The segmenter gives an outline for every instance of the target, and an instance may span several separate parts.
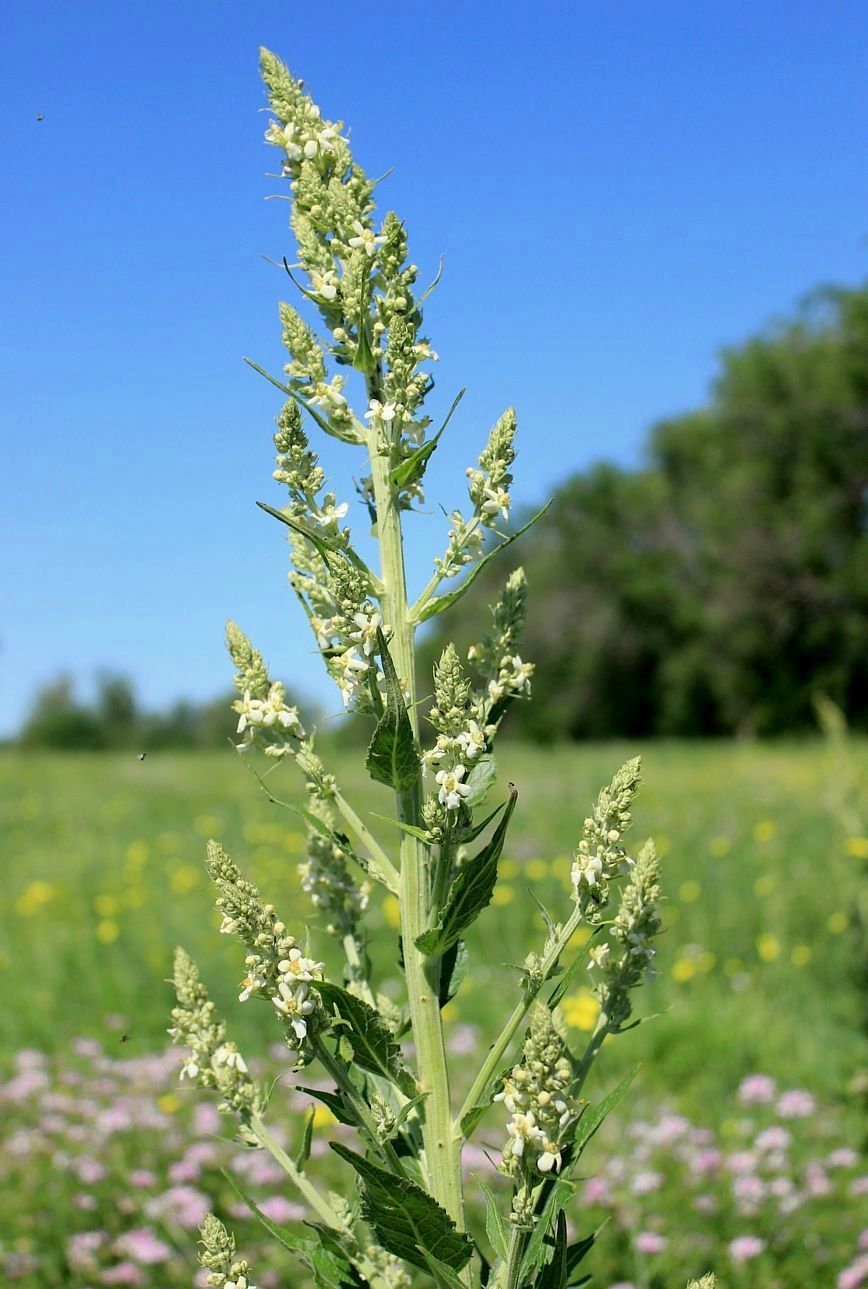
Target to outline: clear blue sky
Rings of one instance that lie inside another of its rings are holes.
[[[356,156],[373,175],[395,167],[380,196],[408,221],[414,258],[430,276],[444,253],[447,271],[427,313],[430,338],[441,356],[434,410],[470,385],[454,432],[429,473],[430,514],[412,528],[411,573],[423,578],[445,528],[435,504],[461,501],[464,468],[502,407],[515,402],[522,426],[517,498],[540,502],[557,482],[597,457],[638,462],[649,424],[704,399],[720,345],[737,341],[821,281],[855,282],[866,276],[867,189],[865,88],[868,10],[862,0],[714,3],[704,0],[578,0],[572,3],[279,4],[152,0],[151,4],[42,2],[6,7],[2,88],[4,200],[0,204],[4,560],[0,574],[0,731],[15,729],[36,684],[67,668],[84,680],[106,664],[133,675],[147,704],[215,694],[230,679],[221,636],[227,614],[244,625],[280,675],[332,703],[286,581],[286,551],[278,528],[253,502],[280,499],[271,478],[270,435],[280,396],[240,362],[244,353],[277,370],[282,362],[275,308],[287,280],[260,258],[291,253],[285,202],[265,202],[276,153],[264,146],[256,47],[265,42],[310,82],[326,114],[350,122]],[[322,452],[343,495],[357,462],[330,439]]]

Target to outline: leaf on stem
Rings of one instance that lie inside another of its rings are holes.
[[[477,1181],[477,1185],[482,1192],[486,1206],[486,1214],[485,1223],[487,1236],[497,1259],[505,1260],[508,1254],[509,1238],[509,1231],[507,1222],[490,1188],[483,1181]]]
[[[571,986],[578,971],[585,961],[591,946],[591,939],[578,953],[563,975],[547,1001],[547,1005],[552,1012],[558,1006]],[[603,928],[599,927],[594,930],[594,936]]]
[[[372,816],[390,824],[407,834],[415,837],[427,845],[431,844],[430,837],[426,830],[393,818],[371,811],[373,812],[369,812]]]
[[[467,975],[469,968],[469,957],[463,940],[458,940],[444,953],[440,966],[439,993],[438,997],[439,1005],[441,1009],[454,997]]]
[[[354,1127],[358,1127],[360,1122],[354,1110],[340,1092],[330,1092],[300,1085],[296,1085],[296,1090],[323,1102],[339,1122]]]
[[[419,611],[417,621],[421,623],[438,614],[447,610],[460,600],[487,563],[515,541],[539,520],[552,504],[551,499],[524,525],[514,533],[507,537],[497,546],[486,554],[472,569],[465,579],[455,590],[428,600]]]
[[[576,1161],[605,1119],[626,1092],[638,1072],[639,1066],[634,1065],[617,1087],[601,1102],[587,1111],[579,1121],[573,1141],[573,1157]]]
[[[552,1258],[546,1266],[543,1273],[535,1283],[539,1289],[566,1289],[569,1271],[566,1220],[562,1209],[557,1216],[554,1244],[554,1250]]]
[[[294,1163],[299,1172],[303,1172],[306,1164],[310,1157],[315,1113],[315,1108],[310,1106],[305,1118],[302,1142]]]
[[[366,757],[366,766],[371,777],[400,793],[412,787],[418,779],[420,763],[418,751],[400,682],[381,629],[377,629],[378,644],[385,680],[386,706],[373,734]]]
[[[481,803],[496,780],[497,768],[494,756],[489,752],[479,757],[472,766],[467,778],[466,783],[471,792],[465,797],[465,805],[472,809]]]
[[[399,1087],[408,1096],[414,1096],[417,1091],[416,1083],[409,1071],[403,1065],[400,1049],[388,1027],[378,1012],[368,1004],[340,987],[325,981],[312,983],[324,1002],[343,1023],[339,1028],[340,1037],[351,1045],[354,1059],[360,1067],[380,1076]]]
[[[391,470],[389,476],[390,483],[396,488],[401,489],[418,482],[424,475],[428,461],[436,449],[440,439],[458,405],[466,392],[466,388],[462,388],[454,400],[442,425],[436,434]]]
[[[310,1224],[317,1233],[318,1240],[299,1237],[270,1219],[255,1202],[238,1184],[228,1170],[222,1169],[223,1176],[236,1194],[246,1205],[269,1234],[288,1251],[296,1255],[303,1264],[313,1272],[318,1289],[358,1289],[366,1283],[359,1275],[346,1255],[342,1252],[335,1236],[324,1227],[317,1224]],[[324,1232],[328,1234],[328,1243],[323,1237]]]
[[[429,1256],[453,1271],[461,1271],[472,1255],[473,1245],[468,1235],[458,1232],[453,1221],[442,1207],[428,1194],[414,1183],[375,1164],[339,1143],[330,1142],[331,1149],[357,1172],[363,1182],[362,1216],[372,1227],[379,1241],[385,1249],[424,1271],[430,1270]]]
[[[508,827],[517,799],[517,791],[512,788],[502,819],[488,844],[473,858],[466,862],[453,882],[437,924],[416,938],[416,946],[427,956],[441,956],[456,942],[490,902],[497,880],[497,867]]]
[[[314,546],[327,565],[329,564],[329,555],[337,549],[334,543],[319,534],[302,522],[272,507],[266,503],[258,501],[257,506],[264,511],[302,536]]]
[[[302,409],[306,411],[318,426],[327,434],[338,439],[343,442],[355,445],[362,441],[355,433],[349,434],[341,433],[293,388],[278,380],[251,359],[245,357],[244,361],[254,370],[298,404]]]

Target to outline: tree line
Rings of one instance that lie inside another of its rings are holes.
[[[535,702],[515,709],[512,727],[533,738],[683,735],[778,735],[814,726],[814,701],[824,693],[842,709],[855,728],[868,728],[868,286],[814,292],[794,317],[723,353],[708,406],[654,426],[641,469],[598,464],[565,482],[540,523],[483,572],[492,600],[513,565],[525,565],[531,596],[523,655],[536,663]],[[486,624],[467,596],[452,612],[448,631],[470,644]],[[436,633],[427,641],[428,665],[444,638]]]

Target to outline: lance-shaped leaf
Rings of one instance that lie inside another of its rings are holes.
[[[330,541],[301,521],[274,508],[264,502],[256,502],[258,507],[279,521],[311,542],[328,566],[330,554],[338,549],[335,543]]]
[[[557,1222],[561,1213],[575,1193],[575,1186],[564,1178],[556,1178],[551,1185],[541,1214],[527,1244],[521,1268],[521,1284],[537,1285],[537,1276],[546,1261],[546,1255],[551,1239],[550,1232]]]
[[[367,274],[362,277],[360,288],[360,300],[357,344],[353,360],[353,367],[367,376],[371,374],[376,370],[376,358],[371,345],[370,330],[371,320],[368,300],[370,279]]]
[[[391,484],[395,487],[401,489],[421,480],[425,472],[428,461],[438,446],[439,441],[458,405],[466,392],[466,388],[462,388],[454,400],[442,425],[436,434],[391,470],[389,477]]]
[[[372,778],[391,787],[397,792],[402,792],[413,786],[419,775],[420,763],[418,751],[401,686],[381,629],[378,629],[377,638],[385,681],[385,709],[376,727],[367,752],[366,766]]]
[[[278,380],[251,359],[245,357],[244,361],[273,385],[295,401],[302,409],[306,411],[320,428],[329,435],[338,439],[343,442],[355,445],[360,443],[364,440],[355,432],[346,432],[340,431],[330,422],[319,413],[316,408],[301,396],[297,390]]]
[[[487,1235],[496,1258],[506,1260],[510,1236],[508,1224],[490,1188],[484,1182],[476,1180],[476,1184],[482,1192],[486,1206],[486,1215],[485,1222]]]
[[[578,1159],[586,1146],[608,1115],[623,1096],[636,1076],[639,1066],[635,1064],[624,1078],[603,1101],[587,1110],[578,1123],[572,1145],[574,1161]]]
[[[578,953],[563,975],[547,1001],[548,1008],[552,1011],[558,1006],[570,988],[577,973],[585,961],[592,946],[592,938],[603,928],[599,927],[594,930],[592,937]]]
[[[482,821],[473,824],[467,828],[461,831],[459,840],[460,844],[466,844],[474,840],[482,834],[488,826],[505,807],[506,802],[503,802]]]
[[[486,554],[471,570],[464,580],[455,590],[428,600],[419,610],[416,620],[420,623],[450,608],[460,600],[489,561],[499,554],[520,537],[542,517],[553,502],[549,501],[524,525],[514,533],[507,537],[497,546]]]
[[[334,984],[316,981],[312,983],[326,1006],[344,1022],[339,1031],[341,1038],[351,1046],[354,1059],[359,1066],[392,1082],[408,1096],[414,1096],[417,1091],[415,1081],[410,1073],[403,1065],[400,1049],[391,1032],[378,1012],[367,1003]]]
[[[305,1118],[302,1142],[294,1162],[299,1172],[303,1172],[306,1164],[310,1156],[312,1143],[315,1108],[310,1106]]]
[[[503,816],[490,841],[476,856],[466,862],[453,882],[437,924],[417,937],[415,944],[427,956],[441,956],[456,942],[490,902],[497,880],[497,867],[508,827],[517,799],[517,791],[512,787]]]
[[[338,1121],[350,1126],[358,1127],[360,1122],[354,1109],[339,1091],[331,1092],[304,1086],[296,1085],[296,1090],[306,1094],[322,1102],[331,1112]]]
[[[463,940],[458,940],[446,952],[441,960],[439,977],[438,1000],[441,1009],[454,997],[467,975],[469,968],[469,956]]]
[[[535,1283],[537,1289],[566,1289],[569,1271],[566,1219],[562,1210],[557,1215],[553,1255],[540,1277]]]
[[[415,837],[427,845],[431,844],[429,833],[424,829],[373,811],[369,812],[372,816],[390,824],[409,835]]]
[[[458,1232],[453,1221],[442,1207],[428,1194],[414,1183],[375,1164],[339,1143],[331,1142],[331,1149],[356,1170],[363,1183],[362,1217],[370,1224],[383,1248],[424,1271],[430,1270],[426,1253],[453,1271],[461,1271],[472,1255],[473,1245],[468,1235]]]

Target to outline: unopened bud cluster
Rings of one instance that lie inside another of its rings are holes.
[[[175,954],[173,979],[177,1003],[171,1014],[174,1024],[168,1031],[174,1043],[187,1047],[188,1055],[181,1068],[180,1077],[189,1079],[203,1088],[216,1090],[221,1098],[221,1110],[238,1113],[243,1120],[257,1110],[259,1101],[258,1091],[249,1074],[246,1063],[234,1043],[226,1040],[225,1027],[199,978],[195,962],[179,947]]]
[[[499,1169],[515,1179],[532,1182],[539,1175],[559,1171],[563,1161],[562,1150],[576,1115],[570,1103],[570,1085],[573,1078],[572,1067],[559,1023],[559,1015],[538,1003],[532,1010],[521,1059],[504,1081],[503,1088],[494,1098],[501,1101],[512,1116],[507,1126],[508,1139]]]
[[[468,659],[481,674],[484,686],[482,699],[485,718],[497,725],[512,698],[529,698],[534,665],[524,662],[516,650],[525,623],[527,590],[526,577],[522,568],[517,568],[509,577],[502,593],[492,611],[494,629],[468,650]]]
[[[622,836],[631,824],[630,807],[638,787],[641,761],[638,757],[624,764],[614,777],[609,786],[601,791],[591,816],[584,821],[583,831],[571,870],[571,877],[576,899],[582,909],[592,920],[598,916],[598,910],[608,900],[608,882],[614,877],[626,874],[634,864],[621,845]]]
[[[610,931],[621,952],[612,956],[608,943],[591,952],[592,964],[600,969],[601,978],[596,988],[601,1010],[611,1028],[616,1030],[627,1021],[632,1011],[630,992],[653,974],[654,940],[661,927],[660,912],[659,863],[653,842],[648,841],[641,850],[621,895],[620,906]]]
[[[309,1036],[310,1027],[324,1014],[317,994],[310,989],[311,982],[322,979],[324,965],[305,956],[275,914],[274,907],[263,902],[256,886],[242,878],[238,869],[215,841],[209,841],[207,851],[206,867],[219,892],[216,906],[223,916],[220,933],[236,935],[250,950],[245,959],[246,974],[241,986],[240,1001],[245,1001],[255,994],[271,999],[285,1025],[288,1044],[296,1050]]]
[[[366,881],[356,884],[348,870],[345,851],[332,839],[334,834],[328,836],[313,827],[309,827],[307,842],[307,859],[297,866],[303,890],[309,895],[312,903],[326,918],[326,931],[341,936],[356,935],[360,921],[368,906],[372,886]],[[327,826],[333,830],[335,821],[332,810],[327,803],[314,801],[312,807]]]
[[[214,1289],[257,1289],[249,1277],[249,1267],[245,1260],[236,1258],[235,1238],[212,1213],[205,1216],[200,1232],[199,1264],[208,1271],[206,1283]]]

